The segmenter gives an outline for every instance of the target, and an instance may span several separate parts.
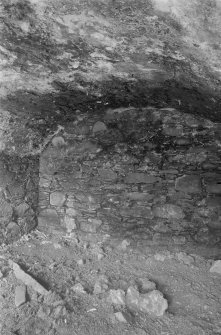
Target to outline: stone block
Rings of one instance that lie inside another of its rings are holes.
[[[155,216],[161,218],[169,219],[173,220],[174,219],[182,219],[186,216],[185,215],[182,209],[182,208],[176,205],[170,204],[165,204],[163,205],[154,207],[153,210],[154,217]]]
[[[177,191],[181,191],[185,193],[193,193],[198,194],[202,192],[202,186],[201,179],[199,176],[195,175],[185,175],[181,177],[176,179],[175,188]]]
[[[53,206],[62,207],[64,205],[66,198],[64,193],[60,192],[54,192],[50,194],[50,204]]]

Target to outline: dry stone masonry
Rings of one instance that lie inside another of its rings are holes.
[[[182,113],[172,108],[131,108],[108,109],[99,115],[89,113],[81,115],[79,111],[75,122],[64,125],[64,131],[55,137],[40,157],[39,209],[38,228],[43,231],[54,233],[61,230],[64,234],[72,234],[76,231],[91,234],[99,232],[124,236],[136,240],[148,240],[157,243],[172,241],[176,244],[185,244],[188,240],[200,243],[218,243],[220,239],[221,225],[220,207],[221,201],[220,144],[219,135],[221,125],[202,118]]]

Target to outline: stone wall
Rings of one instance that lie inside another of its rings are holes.
[[[23,234],[27,233],[36,226],[36,216],[38,204],[38,184],[39,180],[38,175],[38,158],[29,157],[21,158],[16,156],[12,157],[2,153],[0,156],[0,243],[5,242],[7,243],[19,238]]]
[[[39,203],[40,213],[38,219],[39,229],[44,231],[70,233],[77,231],[92,233],[99,231],[107,233],[124,235],[138,241],[142,239],[151,240],[160,243],[169,240],[179,244],[192,240],[203,243],[210,242],[211,235],[215,232],[217,239],[221,228],[220,214],[221,194],[221,188],[219,132],[220,125],[188,114],[183,114],[174,109],[163,109],[147,108],[137,109],[129,108],[109,109],[99,116],[90,114],[83,115],[79,112],[76,122],[67,124],[63,133],[55,137],[40,158],[40,172]]]

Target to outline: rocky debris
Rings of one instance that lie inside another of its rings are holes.
[[[48,294],[50,292],[47,290],[41,285],[33,278],[22,270],[20,266],[12,261],[11,260],[11,265],[14,272],[14,274],[17,279],[22,281],[25,285],[30,287],[35,291],[43,296]]]
[[[168,303],[166,299],[163,297],[162,293],[157,290],[153,290],[145,294],[140,294],[136,287],[129,287],[127,291],[126,298],[126,303],[127,307],[133,311],[146,313],[157,317],[163,316],[168,307]]]
[[[24,285],[22,286],[17,286],[15,289],[15,306],[18,307],[24,304],[25,302],[26,304],[26,286]]]
[[[220,274],[221,276],[221,260],[218,260],[214,262],[210,269],[210,272],[213,273]]]
[[[125,292],[122,290],[120,289],[116,289],[118,290],[110,290],[107,298],[107,301],[114,305],[119,306],[125,306]]]

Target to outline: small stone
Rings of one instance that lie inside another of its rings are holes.
[[[81,259],[77,261],[77,264],[80,266],[84,265],[86,263],[84,259]]]
[[[66,143],[63,137],[59,136],[55,136],[52,140],[52,145],[55,147],[61,147],[66,145]]]
[[[118,176],[117,177],[117,172],[116,174],[113,170],[109,169],[99,169],[98,172],[101,179],[105,181],[112,181],[116,180]]]
[[[190,256],[183,252],[178,253],[176,255],[177,259],[187,265],[190,265],[195,262],[194,261],[193,257]]]
[[[151,184],[155,183],[160,180],[160,178],[155,176],[150,175],[143,173],[129,173],[125,178],[125,183],[130,184],[137,184],[142,183],[147,184]]]
[[[125,306],[125,292],[123,290],[119,289],[117,290],[110,290],[109,292],[109,296],[108,294],[107,300],[112,304],[120,306]]]
[[[175,188],[176,190],[181,191],[185,193],[193,193],[197,194],[202,192],[202,186],[200,177],[195,175],[185,175],[176,179]]]
[[[146,293],[148,292],[156,289],[156,284],[148,279],[146,278],[140,278],[137,280],[139,287],[140,285],[140,290],[142,293]]]
[[[167,256],[162,254],[157,253],[157,254],[154,255],[155,260],[158,261],[164,262],[165,260],[166,258],[167,260]]]
[[[147,193],[135,192],[131,192],[129,193],[125,193],[125,197],[131,200],[140,201],[148,201],[153,199],[154,197],[154,195]]]
[[[118,249],[123,250],[125,251],[130,244],[131,243],[127,240],[124,240],[119,244]]]
[[[186,242],[186,237],[184,236],[172,236],[172,241],[173,239],[174,244],[181,245],[185,244]]]
[[[71,288],[74,292],[82,294],[86,294],[86,292],[82,284],[80,283],[75,284],[72,288]]]
[[[99,132],[103,132],[107,130],[107,126],[102,122],[100,121],[98,121],[94,124],[92,132],[94,133],[92,134],[95,134]]]
[[[216,260],[218,261],[215,261],[210,269],[211,274],[212,273],[216,273],[221,275],[221,260]]]
[[[183,146],[191,144],[191,140],[188,138],[177,138],[175,141],[176,144],[180,146]]]
[[[185,215],[182,209],[182,208],[176,205],[170,204],[164,204],[166,205],[158,206],[157,206],[153,208],[153,212],[154,216],[161,218],[169,219],[173,220],[174,219],[182,219],[186,216]]]
[[[100,276],[96,282],[94,286],[93,294],[97,295],[100,294],[101,294],[107,291],[108,289],[108,283],[109,281],[107,277],[103,275],[104,276]]]
[[[118,312],[114,313],[115,316],[118,321],[123,323],[127,323],[127,321],[123,315],[123,313],[121,312]]]
[[[66,199],[64,194],[61,192],[54,192],[50,194],[50,203],[52,206],[56,206],[61,207],[63,206]]]
[[[168,304],[167,300],[163,297],[162,293],[157,290],[154,290],[150,292],[142,295],[141,294],[138,306],[139,310],[144,313],[150,314],[154,316],[159,317],[163,316],[165,312],[168,308]]]
[[[26,286],[22,285],[24,286],[17,286],[15,290],[15,306],[18,307],[25,303],[26,303]]]
[[[182,126],[175,127],[167,125],[164,125],[163,129],[163,133],[168,136],[170,136],[179,137],[183,135],[183,130]]]
[[[67,215],[66,214],[64,220],[65,226],[66,228],[68,233],[69,233],[77,228],[76,227],[75,219]]]
[[[16,263],[12,261],[11,262],[11,263],[15,276],[18,280],[20,280],[27,286],[29,286],[38,293],[42,295],[43,296],[47,295],[50,292],[47,290],[33,278],[21,269],[21,267]]]
[[[74,217],[78,215],[77,209],[76,211],[74,208],[67,208],[66,210],[66,214],[69,216],[74,216]]]
[[[221,183],[215,182],[211,182],[213,183],[209,183],[206,185],[206,189],[207,193],[214,194],[221,194]]]
[[[1,270],[0,271],[0,279],[2,279],[4,275],[3,274]]]

